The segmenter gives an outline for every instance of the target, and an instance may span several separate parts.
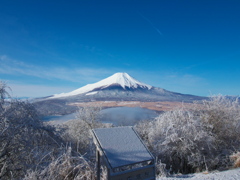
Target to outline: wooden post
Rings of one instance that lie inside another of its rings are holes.
[[[107,179],[110,180],[111,180],[110,171],[109,167],[108,169],[107,167]]]
[[[100,154],[97,148],[96,152],[96,156],[97,166],[97,180],[100,180]]]

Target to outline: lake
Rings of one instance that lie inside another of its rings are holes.
[[[116,126],[131,126],[135,124],[140,121],[153,119],[159,115],[156,111],[138,107],[112,107],[114,108],[109,108],[101,110],[100,114],[100,118],[101,119],[97,120],[103,123],[110,123]],[[47,116],[42,119],[44,121],[54,121],[57,123],[61,123],[65,122],[69,120],[76,119],[76,112],[71,114],[59,116]]]

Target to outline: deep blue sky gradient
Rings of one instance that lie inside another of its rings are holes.
[[[225,95],[239,95],[240,89],[239,81],[240,71],[240,0],[203,0],[199,1],[191,0],[70,0],[10,0],[0,0],[0,79],[7,82],[12,88],[14,96],[40,97],[73,90],[89,83],[93,83],[109,76],[117,72],[126,72],[135,78],[145,83],[172,91],[189,94],[207,96],[221,93]]]

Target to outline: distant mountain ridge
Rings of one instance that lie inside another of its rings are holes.
[[[59,113],[66,114],[72,112],[76,107],[68,105],[81,102],[106,101],[130,101],[153,102],[161,101],[184,102],[192,102],[198,100],[206,99],[206,97],[194,96],[195,95],[184,94],[168,91],[164,89],[155,87],[141,82],[135,79],[126,73],[116,73],[111,76],[98,82],[84,86],[71,92],[58,94],[53,95],[48,97],[36,99],[34,104],[35,104],[38,110],[39,108],[41,112],[48,111],[53,111],[55,115]]]

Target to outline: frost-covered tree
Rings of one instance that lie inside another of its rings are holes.
[[[207,131],[208,131],[214,134],[216,139],[216,145],[220,148],[224,150],[225,148],[230,149],[239,148],[240,138],[240,105],[238,99],[239,98],[234,99],[230,99],[224,96],[219,95],[211,98],[210,102],[205,100],[201,103],[203,104],[195,103],[193,110],[198,113],[200,119]]]
[[[96,172],[94,163],[87,161],[84,157],[80,155],[75,156],[71,155],[73,154],[71,147],[68,147],[65,152],[62,153],[59,157],[55,158],[52,159],[52,160],[48,165],[41,169],[28,170],[24,178],[24,180],[43,180],[41,179],[48,180],[91,180],[95,179],[95,176]]]
[[[63,139],[67,142],[70,142],[75,151],[79,152],[82,154],[88,153],[89,154],[93,154],[94,147],[93,144],[91,130],[95,128],[111,127],[98,121],[101,115],[100,113],[101,109],[101,106],[95,106],[85,106],[80,108],[77,112],[76,119],[68,122],[64,124],[65,131],[63,135],[62,134]]]
[[[217,96],[201,102],[196,102],[193,104],[191,109],[187,108],[176,109],[176,110],[166,112],[162,114],[153,121],[149,122],[143,122],[137,125],[136,128],[141,136],[158,160],[166,164],[166,167],[174,172],[188,173],[198,171],[229,167],[231,164],[229,157],[232,153],[240,150],[240,108],[238,99],[235,100],[229,99],[223,96]]]
[[[81,179],[90,180],[95,179],[96,172],[95,161],[95,147],[92,140],[91,129],[103,127],[110,127],[97,121],[99,119],[101,107],[97,106],[91,107],[85,106],[77,111],[76,119],[67,122],[59,126],[61,130],[62,135],[61,136],[68,145],[68,148],[64,151],[57,157],[52,157],[52,160],[43,168],[34,169],[30,169],[25,176],[25,180],[55,179],[64,180],[83,180]]]
[[[172,167],[175,172],[180,171],[183,173],[188,173],[193,171],[199,168],[203,168],[205,162],[205,156],[211,153],[213,149],[212,144],[214,141],[214,137],[203,129],[201,122],[196,118],[192,112],[183,110],[177,110],[173,111],[169,111],[158,117],[154,123],[152,131],[149,134],[149,138],[153,146],[154,154],[163,162]]]
[[[56,136],[54,134],[54,129],[50,127],[44,126],[40,120],[34,108],[30,103],[17,100],[11,99],[7,90],[6,84],[0,81],[0,179],[16,179],[22,177],[25,173],[27,169],[32,168],[39,163],[41,158],[46,154],[53,151],[58,145]]]
[[[40,120],[36,110],[31,103],[14,99],[11,98],[8,92],[8,88],[6,84],[0,81],[0,179],[20,179],[24,178],[33,180],[42,179],[94,179],[95,171],[94,160],[88,159],[92,153],[93,148],[90,131],[92,128],[105,127],[97,121],[101,107],[85,107],[79,110],[78,115],[78,119],[65,124],[64,128],[60,127],[56,130],[53,126],[47,125]]]

